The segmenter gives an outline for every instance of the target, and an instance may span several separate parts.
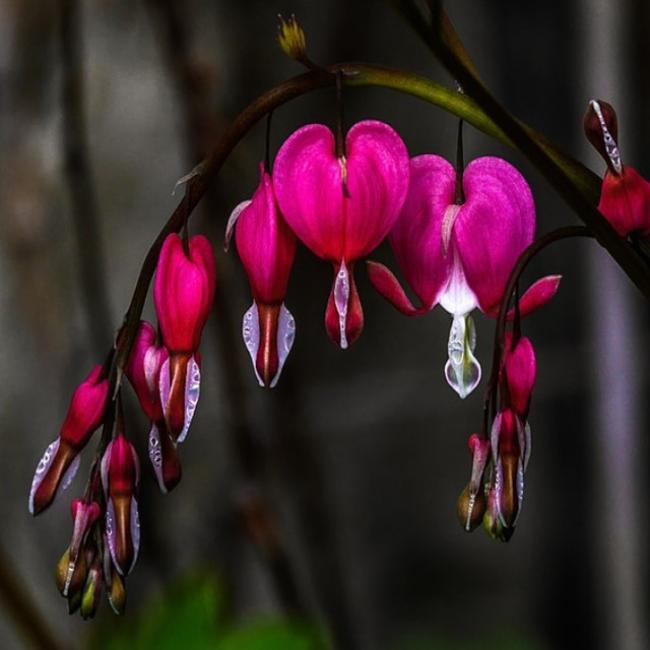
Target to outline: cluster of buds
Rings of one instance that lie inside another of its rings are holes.
[[[29,511],[36,516],[52,503],[58,492],[67,489],[79,467],[80,454],[103,422],[103,427],[96,460],[91,466],[90,475],[84,495],[72,501],[73,532],[70,544],[57,565],[56,580],[61,594],[67,599],[69,613],[79,610],[83,618],[93,618],[104,590],[113,611],[123,613],[126,601],[125,579],[136,563],[140,542],[137,495],[140,478],[140,463],[134,446],[126,437],[115,361],[117,354],[114,350],[104,365],[97,366],[75,391],[59,436],[47,448],[36,469],[29,496]],[[148,445],[153,471],[162,492],[166,493],[179,483],[182,468],[175,448],[185,439],[198,402],[200,381],[199,352],[201,333],[211,309],[216,283],[215,264],[211,245],[202,235],[183,239],[171,233],[164,242],[159,256],[154,287],[154,299],[160,332],[144,320],[140,324],[124,371],[135,391],[143,411],[151,423]],[[124,343],[124,335],[122,331],[117,338],[117,349]],[[108,395],[114,384],[116,389],[114,395]]]
[[[467,532],[473,531],[482,521],[486,532],[494,539],[508,541],[512,536],[523,504],[524,486],[524,475],[531,454],[531,434],[528,416],[532,392],[536,377],[536,358],[531,340],[519,334],[515,328],[516,333],[507,333],[498,380],[499,408],[491,425],[489,437],[484,430],[480,435],[475,433],[469,438],[469,448],[472,455],[472,467],[470,480],[458,500],[457,511],[460,523]]]

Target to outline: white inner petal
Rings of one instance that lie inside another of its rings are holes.
[[[481,378],[481,367],[473,353],[476,345],[476,335],[473,320],[469,314],[463,315],[454,315],[448,341],[448,360],[445,366],[445,375],[448,383],[458,394],[463,399],[469,395],[477,386]]]
[[[282,302],[280,310],[278,321],[277,343],[278,363],[278,370],[270,385],[271,388],[275,387],[281,374],[283,367],[291,349],[295,338],[295,320],[293,316]]]
[[[226,226],[224,246],[224,250],[228,251],[235,225],[241,214],[252,202],[251,200],[247,200],[238,204],[233,210],[229,218]]]
[[[34,474],[31,486],[28,506],[30,514],[34,515],[34,496],[44,477],[52,463],[60,444],[60,439],[57,437],[53,442],[49,444],[38,464]]]
[[[254,371],[260,386],[263,387],[264,383],[257,370],[256,362],[260,341],[260,334],[258,308],[254,301],[251,306],[245,313],[242,320],[242,336],[246,347],[251,358]]]
[[[475,295],[468,285],[465,276],[460,257],[456,248],[454,246],[450,277],[446,286],[442,293],[439,301],[442,307],[451,314],[456,315],[461,315],[469,313],[479,305]]]
[[[200,369],[193,356],[191,356],[188,362],[187,367],[185,389],[185,405],[184,426],[177,440],[179,444],[183,442],[187,436],[199,400],[200,390]]]
[[[348,346],[346,332],[348,306],[350,294],[350,285],[349,274],[344,260],[342,260],[340,268],[336,276],[334,287],[334,299],[335,305],[339,318],[340,342],[340,347],[345,350]]]

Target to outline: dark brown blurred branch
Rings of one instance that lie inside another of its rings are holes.
[[[4,603],[5,608],[22,634],[24,639],[33,647],[45,650],[62,650],[64,646],[57,639],[18,577],[11,568],[11,561],[0,548],[0,598]]]
[[[277,526],[277,521],[265,490],[266,452],[251,428],[241,356],[237,352],[240,343],[234,329],[236,320],[231,308],[232,283],[223,280],[223,275],[232,275],[224,266],[230,263],[224,259],[221,264],[221,285],[216,301],[215,336],[225,383],[226,401],[230,410],[230,421],[227,426],[235,452],[241,482],[235,504],[242,519],[244,530],[267,564],[278,599],[289,614],[307,616],[290,559]],[[164,59],[176,92],[178,106],[182,114],[186,148],[189,159],[196,163],[205,156],[208,144],[212,141],[221,124],[210,102],[207,70],[193,60],[187,32],[188,18],[187,7],[182,8],[172,0],[148,0],[147,4],[157,27]],[[211,216],[223,212],[223,201],[219,200],[217,188],[213,186],[207,189],[203,210]]]
[[[84,102],[83,50],[80,7],[78,0],[60,0],[60,39],[62,71],[63,145],[65,175],[67,180],[76,240],[77,270],[82,289],[84,305],[93,353],[101,356],[112,338],[111,319],[106,285],[104,255],[102,247],[96,195],[91,173],[86,136],[86,116]]]

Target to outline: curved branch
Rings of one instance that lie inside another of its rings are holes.
[[[595,238],[594,234],[587,226],[567,226],[552,231],[537,239],[524,250],[513,267],[504,290],[496,322],[492,364],[489,381],[487,386],[484,407],[484,425],[487,424],[490,401],[495,392],[504,351],[505,327],[509,304],[518,282],[522,274],[532,259],[545,248],[553,243],[564,239],[576,237],[584,237]]]
[[[469,98],[433,82],[422,76],[379,66],[343,63],[331,66],[325,71],[312,71],[292,78],[268,91],[249,104],[232,123],[215,146],[211,153],[189,176],[184,197],[164,226],[148,252],[141,269],[129,308],[126,313],[114,365],[119,369],[124,368],[132,345],[161,246],[168,234],[178,231],[185,220],[206,192],[210,181],[217,173],[234,148],[253,126],[269,112],[295,98],[317,89],[335,85],[337,71],[342,71],[346,86],[376,86],[396,90],[424,100],[452,113],[489,135],[511,146],[511,142],[501,129]],[[533,131],[528,129],[540,141],[550,157],[570,176],[586,197],[592,196],[597,177],[581,164],[560,151]]]

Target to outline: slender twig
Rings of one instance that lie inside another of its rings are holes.
[[[245,381],[232,325],[236,321],[229,306],[233,303],[224,292],[229,290],[227,286],[222,288],[216,302],[218,328],[215,328],[220,365],[223,369],[227,399],[231,413],[228,431],[231,436],[237,464],[245,488],[239,492],[242,497],[237,504],[243,519],[244,529],[267,563],[277,596],[287,612],[296,615],[306,614],[292,565],[281,535],[276,529],[277,523],[272,507],[265,495],[266,452],[253,432],[246,403]],[[185,27],[187,14],[171,0],[149,0],[148,4],[160,28],[161,44],[183,117],[187,152],[190,159],[199,160],[205,155],[205,147],[214,128],[209,123],[215,119],[195,72]],[[206,195],[206,212],[211,215],[221,213],[223,209],[215,188],[208,188]],[[267,150],[269,132],[267,123]]]
[[[31,646],[44,650],[62,650],[64,646],[56,637],[34,602],[33,597],[28,593],[20,579],[11,568],[13,564],[9,558],[5,556],[4,550],[0,549],[0,598],[4,603],[5,608],[11,615],[13,621],[19,629],[25,640]]]
[[[101,354],[112,337],[110,312],[106,285],[104,255],[102,247],[95,188],[93,183],[86,139],[86,113],[84,103],[84,82],[81,14],[79,0],[60,0],[60,39],[62,70],[62,95],[64,168],[67,181],[76,240],[76,253],[78,261],[78,272],[84,299],[85,310],[93,352]]]
[[[585,226],[568,226],[554,230],[539,238],[527,247],[519,257],[510,274],[503,293],[495,326],[492,366],[486,390],[484,406],[484,432],[489,431],[488,425],[489,421],[489,410],[494,398],[504,353],[505,329],[508,311],[512,296],[516,289],[520,278],[527,266],[536,255],[551,244],[564,239],[578,237],[594,238],[594,233]]]
[[[433,18],[429,27],[412,0],[404,0],[398,3],[399,7],[442,64],[461,85],[465,93],[471,97],[510,140],[541,172],[565,201],[592,231],[597,240],[610,254],[645,296],[650,299],[650,267],[629,242],[620,237],[595,206],[594,201],[586,197],[542,145],[529,135],[525,127],[518,121],[500,104],[467,66],[445,37],[444,24],[451,24],[440,2],[431,2]]]

